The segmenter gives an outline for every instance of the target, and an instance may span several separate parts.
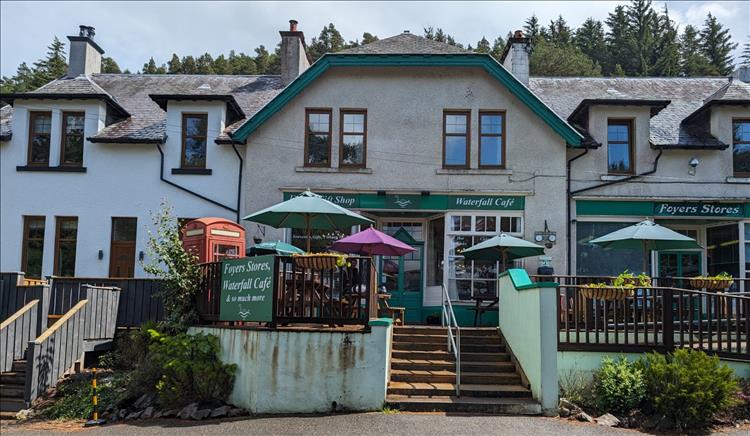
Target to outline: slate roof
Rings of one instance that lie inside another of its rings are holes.
[[[153,94],[217,96],[217,100],[225,101],[227,96],[231,96],[247,117],[251,116],[275,96],[282,88],[280,76],[234,76],[212,75],[159,75],[137,74],[94,74],[88,77],[64,78],[53,81],[29,94],[49,95],[58,94],[67,96],[73,94],[84,96],[105,95],[129,113],[129,117],[112,122],[91,138],[92,142],[145,143],[154,142],[163,142],[166,137],[166,112],[149,96]],[[241,125],[243,118],[228,126],[216,141],[229,141],[228,134]]]
[[[462,48],[445,43],[432,40],[409,33],[403,33],[398,35],[380,40],[367,44],[337,52],[344,54],[466,54],[471,52]]]
[[[730,83],[730,79],[726,77],[694,78],[593,78],[568,77],[562,78],[539,77],[530,77],[529,88],[563,118],[568,118],[583,100],[602,100],[627,102],[627,100],[669,100],[669,104],[650,119],[650,141],[655,148],[726,148],[727,144],[723,143],[708,133],[709,129],[700,119],[691,124],[683,121],[704,105],[704,101],[717,93]],[[742,95],[733,88],[729,91],[731,96]],[[742,89],[747,89],[747,84],[740,82]]]
[[[10,139],[12,135],[11,128],[11,124],[12,120],[13,112],[12,106],[6,105],[0,108],[0,140],[4,141]]]

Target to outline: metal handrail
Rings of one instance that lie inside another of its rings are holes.
[[[460,344],[460,328],[456,320],[455,314],[451,303],[447,288],[444,283],[442,285],[443,300],[442,305],[442,326],[447,328],[447,343],[448,351],[453,352],[456,364],[456,380],[455,384],[456,390],[456,396],[460,396],[461,361]],[[456,332],[455,339],[454,337],[452,328],[455,328]]]

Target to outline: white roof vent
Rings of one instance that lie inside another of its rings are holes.
[[[198,89],[205,90],[210,90],[211,88],[211,86],[209,84],[205,83],[198,87]]]

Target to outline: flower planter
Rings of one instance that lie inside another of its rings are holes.
[[[733,279],[719,279],[697,278],[692,278],[689,282],[690,286],[694,289],[703,289],[715,291],[719,290],[723,290],[729,288],[733,283]]]
[[[621,300],[628,297],[632,297],[634,294],[634,288],[626,287],[616,287],[612,286],[610,287],[585,287],[581,290],[581,294],[586,298],[591,299],[614,301],[615,300]]]
[[[328,269],[335,269],[337,266],[337,259],[341,256],[333,255],[297,255],[292,257],[295,265],[304,268],[323,270]]]

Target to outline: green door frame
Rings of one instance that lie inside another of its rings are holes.
[[[422,314],[424,285],[424,242],[414,240],[408,232],[402,228],[393,235],[394,238],[411,246],[418,250],[419,256],[419,282],[417,290],[405,290],[404,265],[404,260],[403,256],[398,258],[399,271],[397,279],[397,289],[393,290],[389,290],[391,297],[389,304],[394,307],[402,307],[406,308],[404,321],[410,323],[422,323]],[[380,256],[379,263],[379,275],[378,279],[379,287],[383,282],[383,256]]]

